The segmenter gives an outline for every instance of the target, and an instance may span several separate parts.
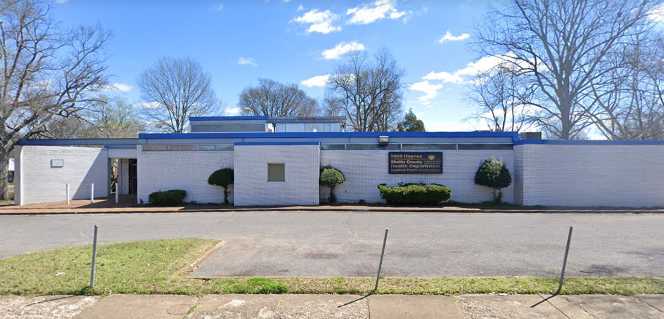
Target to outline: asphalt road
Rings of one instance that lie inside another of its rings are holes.
[[[390,228],[390,233],[385,257],[384,274],[392,276],[556,275],[560,268],[568,226],[575,226],[568,267],[569,275],[618,276],[664,276],[664,214],[520,214],[328,212],[207,212],[203,213],[22,216],[0,216],[0,258],[42,249],[90,243],[94,223],[100,226],[99,238],[102,243],[137,240],[193,237],[219,239],[226,243],[202,263],[194,275],[203,277],[249,275],[284,276],[371,276],[376,270],[384,228]]]

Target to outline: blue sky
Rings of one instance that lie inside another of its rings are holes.
[[[138,105],[142,102],[136,83],[141,72],[161,57],[190,57],[198,61],[212,75],[213,87],[225,108],[220,112],[230,115],[237,112],[238,95],[244,87],[257,84],[257,78],[268,78],[287,83],[297,83],[310,95],[318,99],[324,96],[324,79],[352,51],[364,51],[371,55],[381,49],[387,49],[405,72],[404,109],[412,108],[423,119],[428,130],[448,131],[486,128],[473,120],[467,121],[477,111],[466,96],[469,78],[475,73],[492,65],[492,58],[483,58],[472,49],[475,28],[489,8],[489,1],[388,1],[300,1],[296,0],[218,1],[139,1],[55,0],[52,9],[53,14],[65,27],[79,25],[100,25],[113,34],[106,50],[111,81],[117,88],[114,93]]]

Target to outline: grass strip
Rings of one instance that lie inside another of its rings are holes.
[[[225,293],[252,294],[285,293],[308,294],[358,294],[368,292],[373,286],[373,278],[366,277],[308,278],[299,277],[273,278],[254,277],[206,279],[194,279],[189,277],[191,263],[216,245],[217,241],[194,239],[178,239],[134,242],[103,245],[98,248],[96,288],[92,291],[87,290],[91,254],[90,247],[73,247],[33,253],[0,260],[0,295],[111,294],[173,294],[196,295]],[[380,280],[379,294],[430,294],[443,295],[500,293],[511,294],[525,294],[550,293],[557,288],[556,278],[532,277],[449,277],[433,278],[387,277]],[[617,295],[664,294],[664,278],[588,277],[572,277],[567,279],[562,294],[613,294]]]

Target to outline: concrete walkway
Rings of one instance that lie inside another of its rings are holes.
[[[153,318],[192,319],[235,318],[355,318],[359,319],[434,318],[466,319],[471,318],[638,318],[664,318],[664,295],[635,296],[631,297],[598,295],[560,296],[533,309],[529,306],[541,299],[538,295],[505,295],[420,296],[386,295],[373,296],[342,308],[336,306],[358,297],[349,295],[209,295],[201,297],[166,295],[114,295],[106,297],[65,296],[31,297],[0,296],[0,318],[90,318],[129,319],[134,318],[149,319]]]

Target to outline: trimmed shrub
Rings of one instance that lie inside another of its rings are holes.
[[[381,193],[381,197],[386,200],[387,203],[393,205],[426,205],[430,206],[434,205],[438,205],[449,200],[451,196],[451,189],[445,185],[437,184],[424,184],[410,183],[408,184],[401,184],[392,186],[384,184],[378,185],[378,189]]]
[[[234,183],[234,172],[232,168],[224,168],[216,171],[211,174],[208,179],[208,184],[222,187],[224,192],[224,204],[229,204],[228,197],[228,187]]]
[[[186,196],[186,191],[182,190],[174,189],[176,190],[170,190],[164,191],[154,192],[149,195],[149,201],[151,205],[158,206],[182,206],[184,203],[184,199]]]
[[[345,177],[341,171],[331,166],[326,166],[320,169],[319,185],[329,186],[330,190],[330,194],[328,199],[329,203],[336,203],[336,196],[334,192],[336,186],[345,182]]]
[[[475,176],[475,184],[476,184],[492,188],[493,192],[494,202],[499,204],[502,200],[502,194],[501,189],[509,186],[512,181],[511,176],[509,171],[503,162],[494,158],[491,158],[483,162],[478,169]]]

